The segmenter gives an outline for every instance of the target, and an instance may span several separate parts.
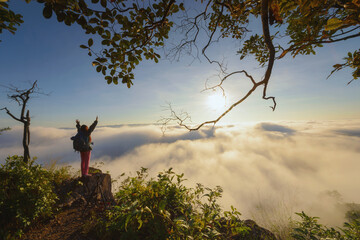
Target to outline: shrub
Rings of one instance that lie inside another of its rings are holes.
[[[296,226],[293,230],[291,234],[292,237],[297,240],[317,240],[326,239],[347,240],[351,240],[360,239],[360,222],[357,218],[349,222],[344,222],[344,227],[337,230],[333,228],[329,228],[318,223],[318,217],[311,217],[307,215],[303,212],[295,214],[301,217],[301,221],[296,222]]]
[[[360,204],[352,203],[346,203],[345,205],[347,208],[348,209],[345,215],[345,217],[349,222],[356,221],[360,221]]]
[[[39,165],[35,163],[35,159],[25,163],[22,156],[13,156],[7,158],[4,164],[1,164],[0,171],[0,239],[5,239],[13,237],[20,237],[24,229],[37,219],[47,217],[52,214],[54,204],[57,198],[53,191],[52,181],[53,177],[52,173],[44,169]]]
[[[51,180],[55,187],[56,187],[60,186],[63,182],[71,179],[76,178],[76,176],[74,172],[72,172],[71,166],[66,166],[58,167],[55,165],[47,169],[51,174]]]
[[[206,188],[199,184],[194,189],[185,187],[182,183],[184,180],[182,175],[175,174],[170,168],[168,171],[159,173],[156,180],[152,179],[148,179],[147,169],[142,168],[135,177],[129,177],[122,182],[116,195],[117,204],[107,211],[105,216],[97,220],[95,231],[99,239],[228,239],[231,235],[246,233],[248,230],[237,217],[241,214],[234,208],[227,212],[222,212],[217,200],[221,196],[222,190],[219,186],[214,189]]]

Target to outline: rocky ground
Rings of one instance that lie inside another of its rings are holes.
[[[24,240],[92,240],[85,235],[83,230],[85,225],[89,218],[90,213],[89,209],[83,212],[83,208],[73,207],[62,211],[58,214],[52,219],[46,222],[40,222],[34,225],[22,238]]]
[[[91,236],[86,236],[87,229],[91,228],[90,220],[92,216],[102,214],[105,207],[110,205],[114,201],[111,189],[111,178],[109,174],[105,174],[97,169],[91,169],[93,174],[91,176],[87,177],[72,179],[63,183],[62,185],[56,188],[57,195],[59,196],[59,210],[52,219],[44,222],[39,222],[33,225],[25,234],[22,238],[24,240],[86,240],[92,240]]]

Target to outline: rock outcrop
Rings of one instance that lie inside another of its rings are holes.
[[[108,174],[102,173],[101,170],[95,169],[91,169],[90,173],[93,173],[89,176],[86,176],[73,179],[64,182],[59,186],[57,188],[57,193],[60,199],[59,207],[70,207],[76,205],[102,204],[111,204],[114,200],[111,189],[111,176]]]
[[[244,221],[243,220],[243,224],[251,229],[246,235],[237,235],[232,237],[231,239],[234,240],[277,240],[276,236],[273,233],[268,230],[257,225],[255,221],[249,219]]]
[[[229,240],[277,240],[276,236],[271,232],[268,230],[257,225],[255,221],[249,219],[247,220],[243,220],[237,219],[236,221],[242,225],[243,226],[248,228],[249,229],[246,233],[244,232],[236,234],[230,237],[229,236]],[[223,227],[220,230],[220,232],[228,232],[229,229],[226,226],[226,219],[222,219],[220,222]]]

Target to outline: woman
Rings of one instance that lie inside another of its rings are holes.
[[[92,151],[91,144],[92,144],[91,139],[91,134],[95,128],[98,122],[98,116],[97,116],[95,121],[94,122],[89,128],[85,125],[82,125],[80,128],[80,124],[79,120],[76,120],[76,125],[78,133],[81,133],[82,137],[85,139],[86,143],[87,146],[85,151],[81,151],[80,153],[81,157],[81,170],[82,176],[89,176],[88,172],[89,170],[89,163],[91,155],[91,149]]]

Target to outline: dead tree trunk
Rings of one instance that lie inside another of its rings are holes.
[[[30,142],[30,120],[29,111],[28,109],[26,116],[26,121],[24,123],[23,141],[24,155],[24,161],[28,162],[28,161],[30,158],[29,146]]]
[[[8,96],[11,99],[15,101],[21,106],[21,110],[20,117],[16,117],[5,107],[1,109],[0,110],[5,110],[7,114],[15,120],[20,122],[22,123],[24,127],[23,132],[23,141],[22,141],[24,152],[24,162],[26,162],[27,163],[30,159],[30,153],[29,149],[30,139],[30,119],[31,121],[29,110],[26,110],[26,105],[27,105],[29,98],[30,100],[30,95],[34,93],[38,93],[40,92],[36,92],[37,88],[37,81],[35,81],[30,89],[23,90],[13,87],[9,87],[10,91],[16,93]],[[25,116],[25,111],[26,111],[26,115]]]

